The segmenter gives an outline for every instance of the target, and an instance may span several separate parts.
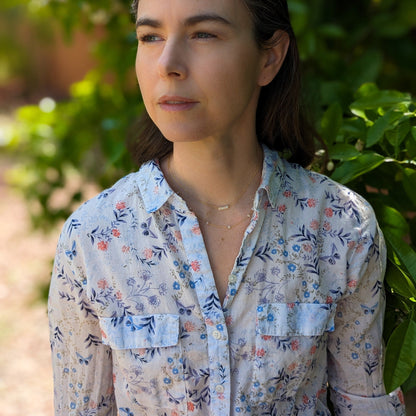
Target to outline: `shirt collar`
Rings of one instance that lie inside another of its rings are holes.
[[[161,208],[174,193],[167,182],[161,170],[158,160],[153,160],[146,163],[141,166],[138,177],[139,187],[144,202],[145,208],[148,213],[154,212]],[[278,196],[280,189],[281,179],[284,173],[284,164],[276,151],[270,150],[267,146],[263,145],[264,157],[263,161],[262,180],[258,190],[264,189],[267,194],[271,207],[276,208]]]

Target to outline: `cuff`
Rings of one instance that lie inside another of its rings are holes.
[[[359,416],[405,416],[404,397],[402,391],[398,389],[387,395],[372,397],[366,397],[354,395],[337,390],[331,389],[331,400],[334,406],[335,414],[338,416],[350,415]]]

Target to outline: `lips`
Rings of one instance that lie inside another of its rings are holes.
[[[158,104],[164,111],[183,111],[190,110],[198,104],[198,101],[193,100],[185,97],[175,96],[163,96],[158,100]]]

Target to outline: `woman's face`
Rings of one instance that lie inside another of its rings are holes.
[[[242,0],[140,0],[138,5],[137,26],[138,47],[136,62],[136,72],[143,99],[149,115],[167,139],[176,142],[194,141],[209,138],[225,140],[239,139],[248,135],[255,136],[255,116],[259,92],[262,84],[262,68],[265,63],[265,53],[259,49],[254,39],[252,24],[249,13]]]

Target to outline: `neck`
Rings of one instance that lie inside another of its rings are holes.
[[[165,172],[170,184],[176,192],[183,196],[185,200],[193,205],[198,201],[213,205],[222,206],[238,200],[244,190],[251,191],[257,189],[260,179],[263,156],[261,147],[256,140],[249,143],[242,142],[236,145],[206,146],[206,143],[195,142],[189,143],[175,143],[172,155],[162,162],[162,168]]]

